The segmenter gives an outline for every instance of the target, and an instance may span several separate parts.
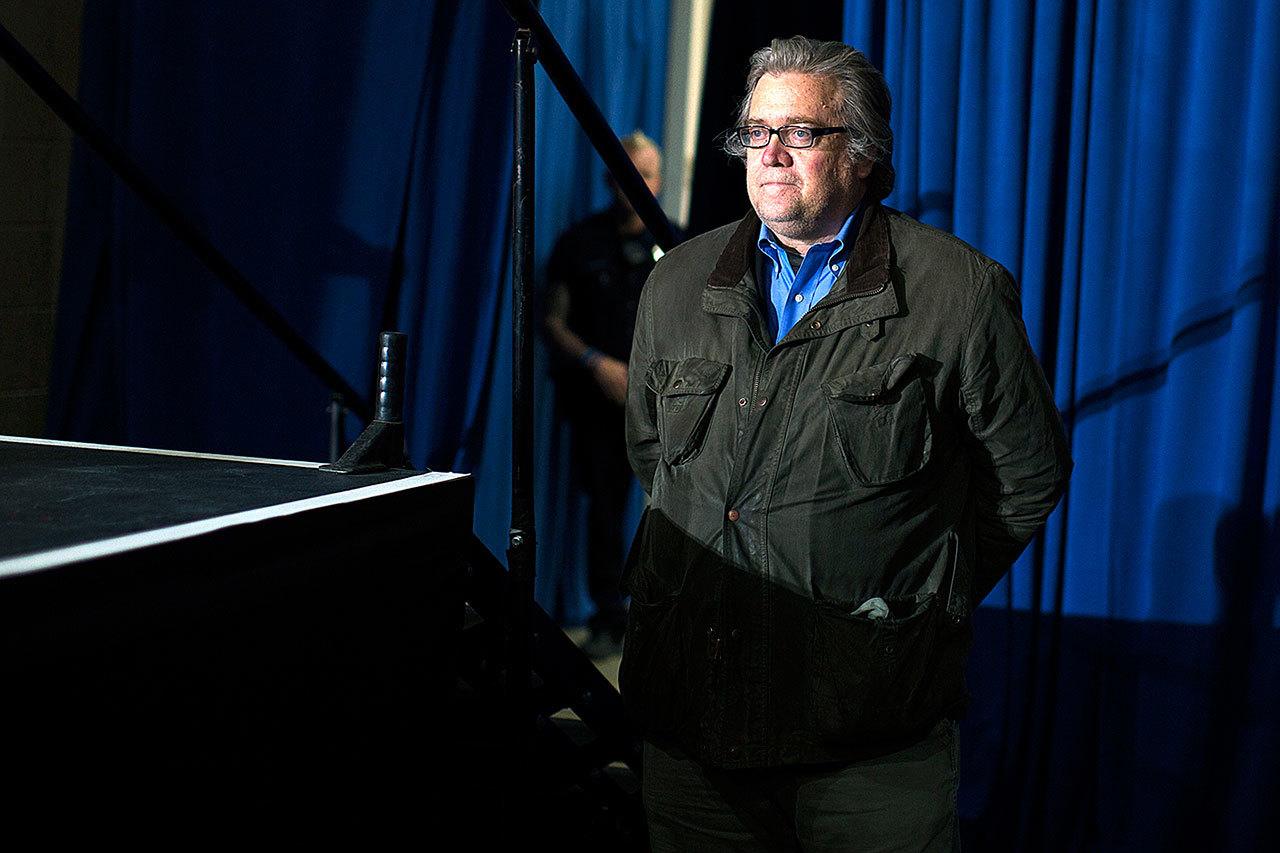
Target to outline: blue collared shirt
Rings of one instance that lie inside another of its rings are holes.
[[[856,238],[858,220],[862,209],[860,204],[847,218],[833,241],[812,246],[805,255],[799,270],[793,271],[784,249],[770,230],[762,223],[757,245],[764,256],[761,286],[769,298],[766,304],[766,320],[777,344],[809,309],[828,294],[843,270],[848,257],[851,238]]]

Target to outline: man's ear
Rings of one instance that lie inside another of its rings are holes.
[[[855,171],[859,179],[865,181],[872,171],[874,164],[869,160],[861,159],[855,162]]]

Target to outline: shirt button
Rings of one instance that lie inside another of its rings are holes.
[[[739,407],[745,407],[748,402],[746,398],[739,398],[738,403]]]
[[[833,273],[838,273],[840,268],[838,264],[832,264],[830,268]]]
[[[803,295],[801,294],[796,294],[794,298],[795,302],[799,303],[803,301]]]
[[[728,510],[727,516],[728,520],[732,522],[736,522],[740,516],[739,512],[735,509]]]

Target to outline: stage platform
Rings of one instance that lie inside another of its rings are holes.
[[[0,437],[0,681],[6,689],[0,719],[8,741],[0,796],[13,811],[55,800],[62,807],[191,806],[217,790],[224,810],[405,802],[426,792],[414,784],[440,755],[438,723],[455,679],[454,665],[463,615],[462,583],[471,536],[473,483],[464,475],[405,471],[345,476],[318,470],[320,464]]]

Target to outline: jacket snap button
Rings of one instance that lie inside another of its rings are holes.
[[[732,522],[736,522],[740,516],[739,512],[735,509],[730,509],[727,514],[727,518]]]
[[[761,408],[765,407],[767,403],[767,398],[762,396],[757,403],[757,407]]]
[[[814,320],[811,324],[811,329],[817,330],[821,328],[822,324],[820,320]]]
[[[746,407],[747,403],[748,402],[746,398],[740,398],[738,401],[738,405],[741,407]]]
[[[682,379],[677,379],[673,381],[673,387],[680,387],[684,384]]]

